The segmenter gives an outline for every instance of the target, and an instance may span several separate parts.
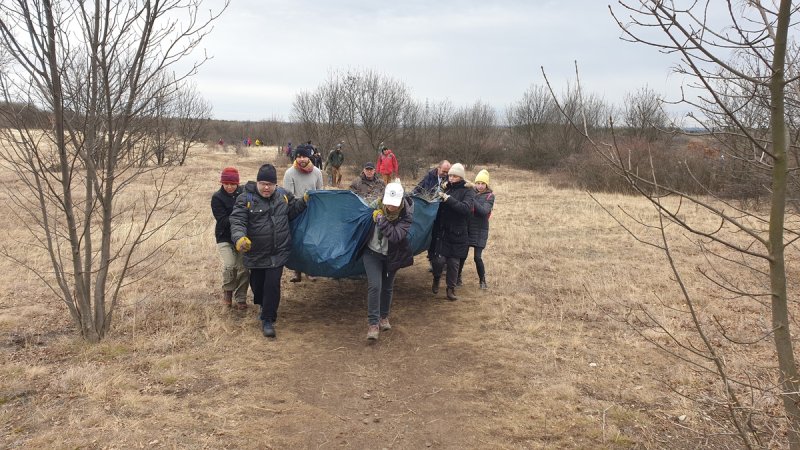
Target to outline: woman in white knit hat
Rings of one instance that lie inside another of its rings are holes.
[[[461,258],[466,258],[469,249],[468,234],[468,221],[472,212],[475,195],[475,190],[466,186],[466,174],[462,164],[457,163],[452,165],[448,173],[448,182],[444,190],[437,194],[441,200],[434,225],[432,235],[434,254],[432,259],[433,273],[432,293],[438,293],[440,280],[444,268],[446,265],[446,295],[449,300],[453,301],[458,299],[455,293]]]

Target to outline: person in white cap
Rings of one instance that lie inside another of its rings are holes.
[[[368,340],[377,340],[380,331],[387,331],[391,329],[389,318],[396,272],[400,269],[413,265],[413,253],[408,237],[413,219],[413,202],[410,197],[404,195],[404,191],[401,183],[393,182],[386,186],[382,200],[377,201],[372,216],[373,222],[369,235],[369,240],[361,250],[368,281],[367,303],[368,307]]]

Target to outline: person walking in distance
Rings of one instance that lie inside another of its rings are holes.
[[[489,173],[486,169],[482,169],[477,175],[474,182],[474,187],[476,194],[474,203],[473,212],[469,217],[468,226],[468,230],[469,246],[473,248],[473,254],[479,280],[480,289],[488,289],[485,267],[482,258],[482,254],[488,240],[489,230],[489,221],[495,201],[495,196],[490,186],[490,178]],[[467,257],[461,259],[458,273],[457,286],[462,286],[462,271]]]
[[[396,178],[399,177],[399,164],[395,155],[392,150],[383,146],[381,153],[377,159],[376,168],[378,174],[382,177],[384,184],[388,184]]]
[[[340,142],[329,154],[326,161],[326,169],[330,170],[332,184],[340,189],[342,176],[341,171],[341,167],[345,159],[342,150],[342,145]]]
[[[369,239],[362,250],[363,261],[368,281],[367,301],[368,307],[368,325],[367,340],[377,340],[380,331],[387,331],[391,329],[389,317],[393,294],[393,286],[397,270],[413,265],[413,253],[407,236],[412,225],[414,208],[412,199],[405,195],[401,183],[389,183],[382,198],[377,201],[372,215],[373,221],[369,234]]]
[[[274,325],[277,320],[281,294],[281,277],[291,249],[291,230],[288,223],[306,208],[307,197],[298,198],[289,192],[277,186],[277,176],[275,167],[270,164],[264,164],[258,170],[256,183],[251,181],[246,184],[243,193],[238,196],[230,217],[231,233],[237,251],[244,253],[244,264],[250,271],[250,284],[254,297],[254,303],[262,306],[260,315],[263,336],[272,338],[276,336]]]
[[[468,251],[468,220],[472,212],[475,196],[475,190],[466,186],[464,166],[456,162],[449,170],[447,187],[437,194],[441,201],[434,224],[432,234],[434,253],[434,257],[432,261],[433,277],[432,290],[434,294],[438,293],[440,280],[443,270],[446,265],[446,297],[452,301],[458,300],[455,291],[461,258],[466,258]]]
[[[283,184],[283,189],[297,197],[302,198],[309,190],[319,190],[323,189],[323,176],[321,170],[314,165],[310,159],[313,153],[313,147],[309,144],[301,144],[295,150],[295,159],[293,165],[284,173]],[[303,279],[300,271],[295,271],[293,276],[289,282],[299,282]],[[309,279],[314,280],[310,276]]]
[[[234,167],[225,167],[222,171],[220,177],[220,189],[213,194],[211,200],[211,210],[216,221],[215,230],[216,245],[223,264],[222,278],[223,304],[228,307],[232,307],[234,297],[236,309],[243,310],[247,308],[246,300],[249,277],[249,272],[244,265],[242,254],[236,250],[231,235],[229,218],[232,212],[237,196],[243,192],[239,185],[240,179],[238,170]]]

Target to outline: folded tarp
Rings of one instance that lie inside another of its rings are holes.
[[[309,192],[309,200],[307,209],[290,223],[292,235],[292,251],[287,265],[288,269],[298,270],[309,275],[336,278],[342,278],[360,275],[365,273],[363,262],[357,254],[360,247],[366,242],[371,225],[373,209],[358,196],[349,190],[318,190]],[[411,246],[415,255],[427,250],[430,242],[432,226],[438,210],[439,202],[431,202],[413,195],[414,209],[413,223],[409,235]]]

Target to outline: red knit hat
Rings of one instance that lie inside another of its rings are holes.
[[[239,173],[237,169],[233,167],[225,167],[222,171],[220,177],[220,183],[225,184],[239,184],[240,179],[239,177]]]

